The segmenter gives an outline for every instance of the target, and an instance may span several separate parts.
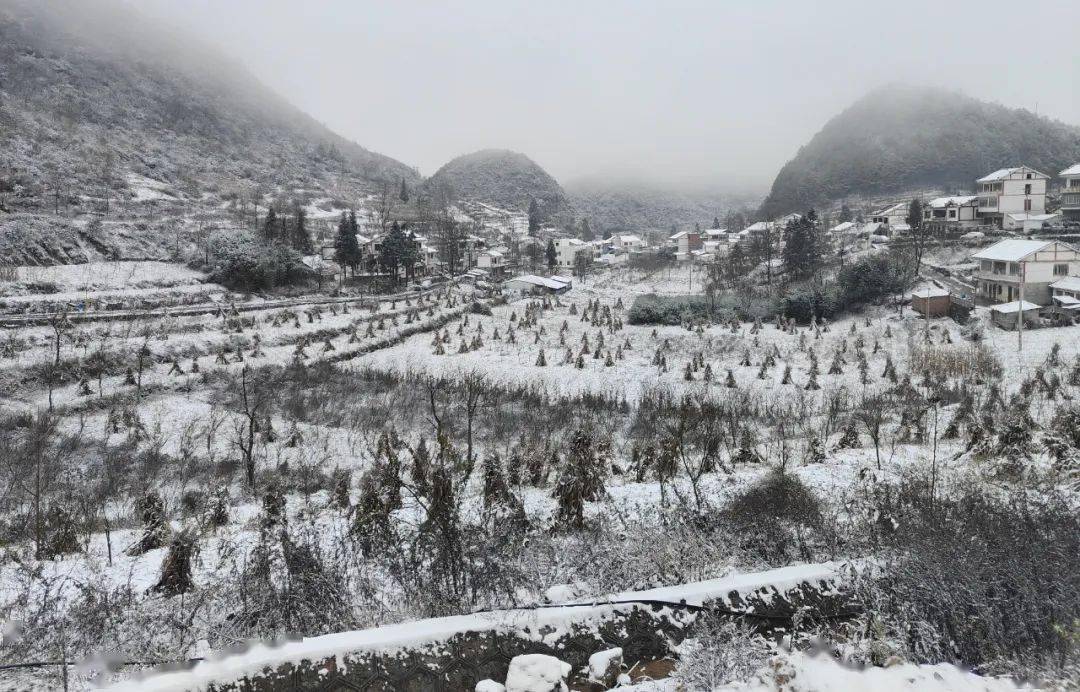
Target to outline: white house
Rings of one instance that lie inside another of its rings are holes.
[[[886,235],[891,235],[895,232],[892,227],[898,224],[906,224],[906,220],[908,212],[908,208],[907,204],[903,202],[898,202],[875,212],[871,216],[871,222],[882,224],[883,228],[887,231]]]
[[[576,257],[581,253],[587,253],[587,256],[592,257],[593,249],[591,245],[579,239],[573,238],[555,238],[553,242],[556,250],[557,264],[558,267],[572,270],[575,264]]]
[[[979,265],[975,273],[978,296],[994,302],[1012,302],[1019,299],[1021,281],[1024,286],[1024,300],[1044,305],[1050,302],[1052,284],[1066,277],[1080,275],[1080,252],[1068,244],[1060,241],[1010,239],[1000,241],[972,255]]]
[[[616,252],[637,252],[642,250],[648,245],[640,236],[632,234],[615,234],[610,237],[609,242],[612,249]]]
[[[973,227],[981,224],[977,214],[979,197],[975,195],[961,196],[939,197],[931,200],[923,207],[923,224],[945,227]]]
[[[693,252],[703,249],[703,244],[702,233],[695,231],[681,231],[669,236],[669,240],[675,244],[675,254],[677,260],[682,261],[693,259]]]
[[[1066,169],[1059,174],[1064,180],[1064,184],[1061,199],[1061,212],[1066,220],[1080,220],[1080,162]]]
[[[846,221],[838,224],[829,229],[829,234],[836,236],[838,236],[855,232],[857,228],[857,224],[852,221]]]
[[[491,276],[499,276],[505,271],[506,265],[506,261],[504,253],[498,250],[492,249],[488,249],[477,254],[477,268],[484,270]]]
[[[978,206],[977,210],[979,218],[985,223],[1003,227],[1006,214],[1013,213],[1043,214],[1045,210],[1045,200],[1049,177],[1027,166],[1000,169],[977,180]]]

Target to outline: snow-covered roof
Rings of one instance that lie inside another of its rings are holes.
[[[688,235],[688,231],[680,231],[668,237],[671,240],[678,240]]]
[[[1048,285],[1052,289],[1057,289],[1073,291],[1080,291],[1080,276],[1068,276]]]
[[[1053,296],[1053,300],[1060,305],[1065,306],[1080,306],[1080,299],[1071,296],[1063,295],[1059,295],[1057,296]]]
[[[1062,171],[1059,175],[1063,177],[1070,176],[1080,176],[1080,162]]]
[[[638,235],[628,234],[619,235],[620,242],[625,243],[629,243],[642,242],[642,239]]]
[[[1012,302],[991,306],[992,311],[1004,314],[1011,314],[1020,311],[1022,306],[1023,311],[1038,310],[1041,306],[1027,301],[1014,301]]]
[[[931,200],[928,204],[931,208],[944,208],[950,206],[964,206],[970,204],[975,204],[978,197],[973,195],[971,196],[961,196],[939,197]]]
[[[1014,239],[1006,239],[998,242],[972,255],[972,258],[976,259],[1002,261],[1020,261],[1027,257],[1052,245],[1053,241],[1049,241]]]
[[[490,249],[483,252],[482,254],[494,257],[498,257],[500,258],[504,256],[502,252],[494,249]]]
[[[965,240],[969,240],[980,239],[986,236],[983,232],[975,231],[971,231],[960,236],[960,239]]]
[[[1050,177],[1024,165],[1018,167],[1002,168],[991,173],[986,176],[979,178],[976,182],[980,183],[993,182],[1005,179],[1016,173],[1025,171],[1033,173],[1040,177],[1045,178]]]
[[[557,290],[567,287],[570,281],[562,281],[558,280],[554,277],[549,278],[533,275],[522,275],[508,280],[508,282],[518,282],[535,285],[535,286]]]
[[[901,202],[893,204],[874,213],[872,216],[884,216],[893,215],[899,212],[906,211],[907,205]]]
[[[897,231],[910,231],[911,229],[909,224],[905,223],[898,223],[891,226],[892,230]]]
[[[364,245],[370,243],[372,239],[366,236],[360,234],[356,234],[356,239],[359,245]]]
[[[1020,222],[1025,221],[1035,221],[1044,222],[1058,217],[1059,215],[1055,213],[1034,214],[1023,212],[1017,213],[1009,213],[1008,215],[1012,220]]]
[[[759,221],[745,228],[741,233],[747,233],[770,230],[773,226],[772,222]]]
[[[951,295],[950,291],[936,286],[931,286],[918,289],[912,292],[912,297],[917,298],[926,299],[938,297],[947,297]]]
[[[846,232],[852,229],[856,226],[855,222],[851,221],[846,221],[836,225],[829,230],[837,233]]]
[[[549,278],[555,281],[563,283],[568,285],[572,284],[572,278],[560,275],[553,275]]]

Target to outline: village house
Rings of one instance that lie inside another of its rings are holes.
[[[830,228],[828,232],[831,236],[837,237],[852,233],[857,229],[858,225],[853,221],[846,221],[837,224]]]
[[[923,223],[929,228],[937,230],[948,228],[969,228],[979,226],[981,222],[978,217],[978,196],[972,195],[968,196],[959,196],[939,197],[931,200],[923,207]]]
[[[884,231],[881,235],[892,236],[910,229],[907,225],[908,205],[902,201],[891,205],[875,212],[871,216],[870,222],[881,224]],[[897,228],[902,225],[904,228]]]
[[[693,259],[693,252],[703,249],[703,241],[702,234],[697,231],[680,231],[670,236],[669,239],[675,246],[675,256],[677,260],[682,261]]]
[[[1027,166],[1000,169],[977,180],[978,205],[977,210],[978,216],[984,224],[994,225],[1000,228],[1005,227],[1005,216],[1011,213],[1038,214],[1045,214],[1045,206],[1048,176]]]
[[[500,278],[506,272],[506,261],[504,253],[498,250],[492,249],[481,251],[477,256],[477,268],[485,271],[491,278]]]
[[[1061,212],[1065,220],[1080,221],[1080,162],[1062,171],[1059,175],[1064,179],[1064,183],[1061,198]]]
[[[1060,241],[1010,239],[1000,241],[972,255],[972,259],[980,263],[975,273],[977,296],[996,303],[1017,301],[1020,297],[1020,286],[1022,281],[1024,288],[1024,300],[1043,305],[1050,303],[1052,284],[1066,277],[1080,275],[1080,253],[1070,245]]]
[[[565,269],[573,269],[578,255],[585,252],[590,259],[593,254],[593,249],[591,245],[577,238],[557,238],[553,240],[556,251],[556,263],[558,267]]]
[[[638,252],[646,248],[647,244],[640,236],[632,234],[615,234],[608,239],[608,243],[614,252],[625,252],[629,253]]]

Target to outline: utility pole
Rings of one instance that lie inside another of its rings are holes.
[[[1022,336],[1023,330],[1024,286],[1026,275],[1026,263],[1021,259],[1020,266],[1019,301],[1019,306],[1017,322],[1018,340],[1018,354],[1022,352],[1023,343]]]

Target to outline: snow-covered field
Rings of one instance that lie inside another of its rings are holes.
[[[702,555],[703,545],[657,546],[654,566],[628,565],[637,547],[622,542],[588,557],[625,570],[600,574],[571,549],[573,538],[551,537],[562,511],[558,488],[575,430],[589,423],[606,438],[604,492],[584,504],[583,521],[608,532],[620,522],[636,531],[681,504],[700,512],[718,511],[781,466],[827,504],[840,522],[854,521],[845,508],[875,487],[932,465],[944,488],[982,473],[963,434],[946,439],[939,433],[957,410],[961,382],[986,384],[987,373],[970,371],[979,354],[1001,366],[994,378],[1005,401],[1038,377],[1060,377],[1060,397],[1036,401],[1031,412],[1043,425],[1080,390],[1069,374],[1080,358],[1080,326],[1027,331],[1021,353],[1015,333],[993,329],[983,308],[963,327],[948,319],[926,322],[906,309],[875,307],[815,327],[767,322],[676,327],[626,324],[635,296],[696,294],[703,277],[684,266],[647,276],[621,270],[597,272],[563,296],[523,299],[474,310],[471,288],[381,303],[373,310],[358,303],[77,325],[59,333],[46,325],[9,330],[0,342],[0,410],[17,419],[53,408],[56,436],[71,446],[53,460],[54,484],[40,493],[53,517],[82,516],[76,548],[47,558],[34,553],[30,524],[6,526],[12,558],[0,563],[0,601],[9,617],[45,621],[34,599],[55,599],[56,607],[97,609],[85,599],[127,598],[129,612],[120,624],[101,626],[101,646],[122,656],[173,660],[252,635],[236,622],[238,584],[267,540],[268,484],[281,483],[289,532],[335,566],[353,599],[348,627],[389,625],[425,612],[395,569],[355,549],[357,525],[372,505],[371,486],[389,464],[400,464],[400,502],[386,513],[404,543],[425,530],[433,510],[414,469],[421,441],[431,454],[457,459],[473,448],[477,468],[456,487],[459,516],[491,528],[487,462],[494,458],[532,530],[538,530],[512,559],[531,575],[508,598],[488,594],[473,607],[536,602],[558,584],[580,583],[579,597],[665,586],[774,565],[735,546]],[[644,411],[664,401],[710,402],[748,418],[724,422],[735,431],[721,445],[718,465],[693,478],[689,464],[665,479],[639,461],[646,436],[672,434]],[[177,266],[154,263],[105,263],[97,268],[36,270],[21,282],[50,282],[67,291],[193,290],[205,277]],[[168,540],[146,551],[128,551],[147,531],[136,502],[150,492],[162,499],[168,536],[196,536],[198,550],[189,572],[196,589],[183,597],[184,626],[160,620],[178,601],[156,591],[172,557]],[[821,676],[848,677],[853,689],[967,689],[966,673],[903,665],[856,674],[796,653],[783,659],[809,691]],[[952,393],[930,419],[907,420],[899,409],[885,412],[887,433],[875,445],[857,414],[877,396],[905,387],[922,397],[944,382]],[[14,474],[8,500],[18,517],[33,517],[35,490]],[[228,523],[207,527],[207,503],[224,490]],[[1031,468],[1057,486],[1045,454],[1032,458]],[[260,394],[248,377],[273,376],[281,388]],[[28,424],[13,421],[3,433],[17,443]],[[244,479],[243,460],[253,459],[255,490]],[[730,689],[780,689],[775,679]],[[69,497],[80,486],[95,500],[80,505]],[[451,388],[476,376],[479,390]],[[53,639],[30,627],[35,644]],[[662,682],[640,689],[679,689]],[[559,407],[581,418],[562,420]],[[63,371],[50,388],[48,372]]]

